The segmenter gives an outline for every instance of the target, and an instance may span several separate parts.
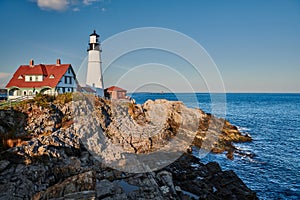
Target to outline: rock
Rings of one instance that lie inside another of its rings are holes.
[[[4,170],[5,168],[9,166],[10,162],[6,160],[0,160],[0,172]]]
[[[15,169],[15,173],[18,174],[22,173],[23,169],[24,171],[25,165],[23,164],[18,164]]]
[[[172,175],[173,174],[167,171],[162,171],[157,174],[158,180],[162,181],[165,185],[165,186],[169,188],[168,191],[171,190],[169,191],[173,194],[171,195],[175,195],[176,193],[175,187],[173,183]]]
[[[67,199],[70,200],[68,199],[84,200],[95,200],[96,198],[96,196],[95,191],[84,191],[80,192],[77,192],[64,195],[63,199]]]
[[[26,103],[12,111],[0,111],[0,130],[18,130],[31,136],[18,146],[13,147],[0,153],[0,199],[164,199],[190,199],[194,198],[211,199],[257,199],[255,192],[251,191],[236,175],[233,171],[222,171],[221,167],[215,162],[204,164],[190,154],[185,153],[187,149],[192,150],[191,145],[210,148],[215,152],[221,152],[226,151],[233,154],[234,149],[233,142],[242,141],[248,141],[248,136],[241,135],[237,128],[224,119],[219,119],[198,109],[187,108],[182,102],[172,102],[165,100],[148,101],[143,105],[139,105],[128,102],[112,102],[101,99],[90,98],[86,101],[79,100],[64,104],[60,104],[55,101],[50,103],[46,102],[44,106],[38,106],[36,102]],[[21,119],[24,115],[22,127],[17,125],[17,118]],[[149,171],[138,171],[142,168],[135,168],[138,164]],[[122,167],[110,168],[112,163]],[[127,155],[134,155],[130,160]],[[145,165],[140,165],[141,161]]]
[[[117,194],[121,194],[122,193],[122,189],[121,188],[116,182],[112,182],[105,179],[104,180],[98,181],[96,184],[96,194],[97,198],[102,199],[108,197],[110,197]]]
[[[221,172],[221,168],[219,164],[216,162],[210,162],[206,164],[206,166],[212,174],[214,174],[220,172]]]
[[[96,183],[95,174],[91,171],[83,173],[68,178],[62,182],[48,188],[46,191],[40,192],[34,195],[32,199],[49,199],[63,197],[67,198],[72,196],[75,197],[80,193],[81,199],[95,199],[96,194],[95,196]]]
[[[197,166],[197,159],[189,155],[183,155],[181,158],[167,167],[167,171],[168,170],[173,172],[176,171],[180,173],[173,174],[173,183],[178,186],[183,190],[200,197],[204,199],[257,199],[256,193],[250,190],[238,177],[233,171],[222,171],[218,163],[214,162],[209,163],[205,165],[201,165],[195,169],[193,166]]]

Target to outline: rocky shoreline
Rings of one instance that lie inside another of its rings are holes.
[[[191,146],[197,146],[217,153],[226,152],[228,158],[233,159],[235,148],[232,142],[250,142],[251,138],[240,133],[237,128],[224,119],[219,119],[198,109],[186,108],[182,102],[172,102],[165,100],[148,101],[143,105],[134,104],[130,102],[113,102],[92,97],[75,96],[71,98],[65,95],[54,98],[43,97],[14,106],[13,110],[0,110],[0,132],[2,139],[0,158],[0,199],[194,199],[257,199],[255,192],[250,190],[238,177],[233,171],[222,171],[219,165],[215,162],[204,164],[187,152],[191,151]],[[151,169],[143,171],[137,166],[132,164],[133,168],[129,164],[130,155],[142,155],[141,163],[146,161],[153,153],[160,152],[169,153],[173,150],[176,154],[166,165],[159,157],[165,154],[158,154],[153,161]],[[94,142],[99,142],[99,145],[88,145]],[[98,156],[97,152],[106,152]],[[92,133],[98,132],[97,138]]]

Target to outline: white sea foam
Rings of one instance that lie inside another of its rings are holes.
[[[238,130],[243,133],[248,132],[251,130],[250,128],[237,126]]]

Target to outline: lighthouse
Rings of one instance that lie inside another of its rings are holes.
[[[101,60],[101,49],[100,45],[99,40],[98,41],[99,36],[94,29],[94,32],[90,35],[88,47],[87,52],[88,50],[88,66],[87,71],[86,84],[96,91],[97,96],[103,97],[104,95],[104,90],[102,73]]]

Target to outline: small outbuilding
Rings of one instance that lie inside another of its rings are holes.
[[[127,94],[127,90],[121,88],[116,86],[112,86],[110,87],[105,89],[104,92],[106,98],[111,99],[127,99],[126,92]]]

